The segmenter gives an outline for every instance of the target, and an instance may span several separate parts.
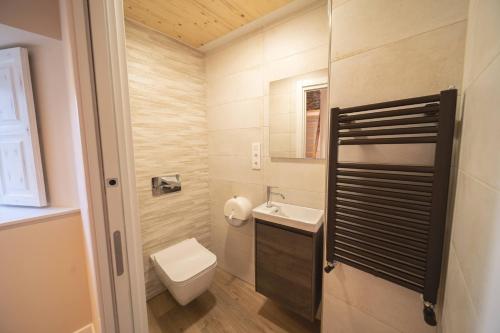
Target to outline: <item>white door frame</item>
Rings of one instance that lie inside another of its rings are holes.
[[[138,207],[135,183],[135,175],[130,117],[123,12],[123,0],[72,0],[72,20],[74,32],[73,55],[75,62],[80,93],[79,112],[82,139],[89,213],[93,222],[94,254],[96,258],[97,284],[102,332],[131,332],[144,333],[148,332],[142,249]],[[116,256],[113,237],[116,231],[120,232],[123,255],[123,274],[117,274]],[[116,177],[118,186],[110,186],[105,180]]]
[[[135,181],[135,169],[133,153],[132,130],[130,116],[125,41],[123,0],[89,0],[89,8],[95,66],[96,87],[101,133],[101,145],[103,149],[104,178],[119,178],[119,186],[106,191],[110,229],[112,234],[115,230],[122,232],[123,259],[126,272],[120,277],[115,276],[116,313],[120,332],[147,332],[147,321],[146,302],[139,214]]]

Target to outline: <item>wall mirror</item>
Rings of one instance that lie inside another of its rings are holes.
[[[324,159],[326,155],[327,127],[327,117],[328,71],[326,68],[321,70],[270,82],[269,97],[269,135],[270,157],[275,158],[293,158]]]

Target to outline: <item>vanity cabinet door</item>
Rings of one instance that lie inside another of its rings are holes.
[[[314,320],[314,304],[313,259],[314,255],[313,236],[265,224],[258,220],[256,221],[256,291],[280,303],[289,309],[311,320]]]

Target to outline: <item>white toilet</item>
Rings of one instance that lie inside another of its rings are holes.
[[[154,264],[155,270],[161,280],[179,304],[183,305],[187,304],[207,290],[212,283],[217,263],[217,259],[215,255],[200,244],[195,238],[191,238],[157,252],[151,255],[151,259]]]

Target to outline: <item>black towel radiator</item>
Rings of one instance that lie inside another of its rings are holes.
[[[423,294],[424,306],[424,319],[430,325],[437,325],[434,311],[440,279],[444,230],[445,226],[457,93],[454,88],[433,95],[346,108],[331,108],[327,224],[327,265],[324,270],[329,273],[338,261]],[[349,163],[338,160],[339,145],[408,144],[424,144],[435,144],[434,165],[413,165]]]

